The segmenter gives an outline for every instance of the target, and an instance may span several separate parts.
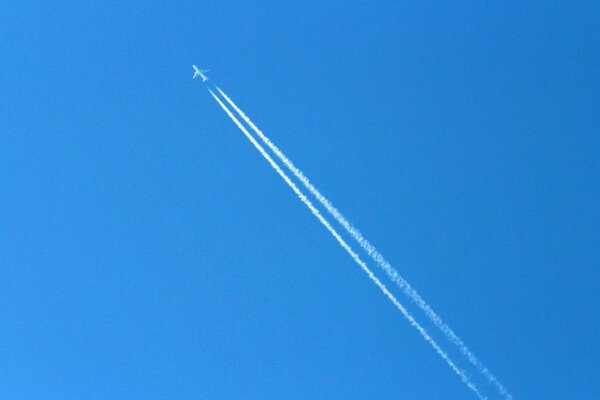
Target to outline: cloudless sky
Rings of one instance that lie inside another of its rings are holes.
[[[0,399],[48,399],[473,399],[473,395],[351,260],[263,160],[192,75],[191,63],[211,70],[211,76],[391,262],[517,399],[600,399],[600,271],[600,81],[600,6],[591,2],[329,2],[141,2],[131,6],[117,1],[7,1],[0,5],[0,315]],[[477,371],[457,358],[478,383]],[[483,384],[484,392],[497,399],[497,392]]]

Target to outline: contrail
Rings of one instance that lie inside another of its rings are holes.
[[[308,198],[304,195],[279,166],[266,152],[262,147],[211,89],[208,89],[211,94],[221,107],[253,145],[293,191],[304,204],[308,207],[310,211],[332,235],[340,245],[353,259],[403,315],[409,322],[434,349],[447,364],[476,395],[481,400],[486,399],[479,391],[463,371],[459,369],[449,357],[426,331],[413,317],[386,287],[374,274],[331,225],[314,206]]]
[[[511,400],[512,396],[509,392],[500,382],[453,331],[434,311],[417,292],[389,263],[368,240],[364,238],[360,231],[349,222],[340,211],[336,209],[330,201],[324,196],[319,191],[300,170],[283,153],[245,114],[217,85],[217,90],[229,104],[275,154],[281,161],[300,181],[309,192],[314,195],[317,199],[326,209],[345,229],[368,254],[387,274],[389,278],[399,286],[404,293],[422,310],[438,329],[440,329],[449,341],[454,344],[476,369],[494,385],[507,400]]]

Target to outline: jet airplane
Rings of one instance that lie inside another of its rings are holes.
[[[193,65],[194,71],[193,79],[194,79],[199,76],[201,77],[203,83],[209,79],[205,74],[211,70],[203,70],[199,69],[196,65]]]

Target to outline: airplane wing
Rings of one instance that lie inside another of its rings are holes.
[[[202,78],[203,82],[207,80],[208,78],[205,74],[208,72],[210,72],[210,70],[203,70],[199,69],[196,65],[192,65],[193,68],[195,72],[194,71],[193,79],[194,79],[198,76],[200,76]]]

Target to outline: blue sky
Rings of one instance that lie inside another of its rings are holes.
[[[286,187],[192,75],[191,63],[212,69],[211,76],[389,260],[517,398],[595,399],[600,396],[599,296],[600,222],[599,6],[579,2],[475,3],[436,2],[323,5],[318,2],[210,2],[148,2],[136,6],[113,2],[30,2],[2,3],[0,35],[0,272],[0,398],[98,399],[102,398],[329,399],[466,399],[475,398]],[[493,399],[499,397],[444,341],[440,341]]]

